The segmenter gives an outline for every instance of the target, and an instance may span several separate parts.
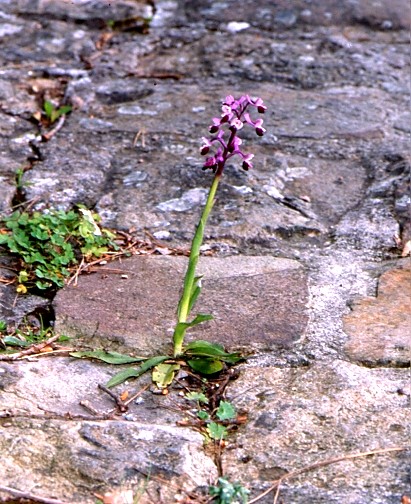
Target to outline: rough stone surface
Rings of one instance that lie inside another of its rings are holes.
[[[123,416],[95,420],[79,403],[84,400],[93,408],[103,412],[110,412],[114,406],[105,393],[95,390],[98,383],[105,384],[113,373],[108,367],[68,358],[52,359],[45,357],[37,362],[27,362],[17,368],[12,364],[0,363],[0,390],[2,406],[2,434],[0,444],[0,452],[8,454],[1,467],[1,479],[8,482],[10,486],[20,486],[20,476],[16,466],[33,467],[31,474],[26,474],[26,484],[31,487],[39,486],[51,496],[56,494],[55,480],[59,479],[59,489],[71,495],[70,502],[94,502],[85,498],[85,493],[103,493],[107,487],[135,488],[150,474],[154,477],[167,478],[172,486],[183,488],[189,478],[189,485],[204,485],[217,474],[213,461],[203,452],[201,435],[190,430],[177,427],[175,422],[182,419],[182,415],[171,410],[174,401],[148,392],[140,396]],[[164,495],[170,500],[175,490],[171,488]],[[159,422],[158,410],[165,407]],[[20,432],[17,441],[15,437],[16,431]],[[73,480],[77,489],[73,490]]]
[[[319,364],[304,368],[283,370],[257,367],[248,368],[230,389],[231,398],[237,407],[249,410],[249,422],[246,429],[237,435],[235,448],[226,451],[224,457],[231,477],[260,491],[268,487],[270,481],[274,481],[291,470],[297,470],[316,462],[345,453],[360,453],[376,447],[384,448],[407,445],[409,436],[407,418],[409,414],[409,379],[401,370],[377,369],[369,370],[347,362],[335,361],[329,365]],[[371,502],[397,502],[409,489],[407,457],[403,452],[393,456],[342,462],[309,472],[285,483],[280,494],[284,502],[339,503],[346,488],[350,488],[346,502],[361,502],[367,499]],[[272,503],[272,495],[260,502]]]
[[[225,94],[261,95],[269,108],[264,118],[267,134],[260,139],[244,129],[244,146],[255,155],[255,168],[247,173],[228,163],[206,231],[206,244],[213,257],[201,257],[205,278],[199,309],[212,312],[217,318],[189,335],[206,337],[254,352],[226,393],[238,408],[247,410],[249,421],[230,438],[223,454],[223,473],[250,488],[252,499],[284,473],[327,458],[380,448],[403,447],[409,442],[409,349],[409,259],[406,246],[411,239],[410,198],[409,42],[410,6],[408,0],[377,1],[325,0],[320,2],[256,0],[214,2],[210,0],[155,1],[107,0],[64,1],[0,0],[0,213],[10,213],[14,203],[23,202],[35,209],[66,208],[80,202],[98,210],[105,224],[142,238],[146,229],[166,246],[188,248],[211,177],[200,170],[199,143]],[[126,414],[98,421],[78,403],[86,399],[101,413],[113,408],[111,399],[95,386],[116,372],[111,366],[49,355],[36,361],[0,362],[0,484],[70,503],[95,503],[95,493],[137,491],[148,478],[137,470],[154,470],[141,502],[175,503],[178,489],[193,490],[216,480],[217,469],[198,432],[176,427],[183,399],[174,388],[166,398],[146,390]],[[138,256],[109,266],[127,271],[128,279],[107,271],[80,278],[78,288],[67,287],[53,302],[59,331],[83,335],[68,344],[136,351],[137,343],[149,353],[167,348],[186,258]],[[409,453],[401,451],[334,464],[283,482],[280,501],[297,503],[397,504],[410,493],[406,477]],[[17,325],[25,319],[54,321],[52,300],[33,295],[17,298],[13,284],[17,261],[6,255],[0,257],[0,319]],[[32,119],[46,100],[73,105],[73,111],[48,142],[43,136],[49,130]],[[123,385],[120,391],[143,387],[149,378]],[[20,191],[15,190],[16,170],[24,170]],[[2,492],[0,499],[10,503],[9,494]],[[273,502],[272,493],[259,502]]]
[[[377,297],[370,297],[359,300],[354,304],[352,313],[344,317],[344,330],[350,336],[345,348],[351,360],[360,362],[367,365],[375,366],[380,364],[406,367],[410,365],[411,351],[411,312],[410,308],[411,290],[411,267],[407,263],[404,269],[392,269],[382,275],[379,280]]]
[[[175,312],[181,290],[182,280],[188,260],[180,257],[158,257],[136,256],[121,262],[116,275],[110,274],[110,267],[102,268],[97,274],[81,278],[77,286],[64,289],[58,293],[54,301],[54,308],[57,314],[56,330],[70,336],[80,336],[82,342],[88,345],[135,352],[139,355],[151,355],[156,352],[169,351],[171,337],[176,318]],[[197,313],[213,313],[214,320],[191,331],[188,339],[205,339],[224,343],[227,347],[249,351],[288,347],[303,336],[308,318],[306,307],[308,299],[306,279],[302,266],[296,261],[265,256],[255,257],[232,256],[224,258],[212,257],[202,257],[197,272],[204,275],[202,295],[196,306]],[[119,274],[128,276],[119,281]]]

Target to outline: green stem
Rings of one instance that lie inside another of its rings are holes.
[[[193,238],[187,270],[185,275],[183,292],[180,299],[178,307],[178,323],[174,332],[173,340],[174,346],[174,357],[181,355],[186,328],[178,324],[186,323],[190,308],[190,300],[192,295],[195,279],[196,268],[200,254],[200,248],[203,241],[205,226],[214,203],[216,193],[220,179],[221,174],[218,170],[214,178],[208,194],[207,200]]]

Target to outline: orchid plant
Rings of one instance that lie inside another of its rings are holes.
[[[214,117],[208,131],[212,134],[211,138],[203,137],[203,144],[200,150],[202,156],[210,153],[210,149],[216,148],[214,155],[206,157],[202,170],[212,170],[214,176],[203,211],[192,242],[191,250],[188,267],[185,276],[183,292],[178,305],[178,321],[173,335],[174,351],[174,357],[180,356],[183,352],[184,337],[187,329],[192,326],[212,318],[211,315],[199,315],[191,322],[187,324],[187,319],[196,301],[201,289],[201,276],[196,276],[196,269],[200,254],[200,248],[203,242],[205,227],[210,213],[214,204],[216,192],[226,164],[227,160],[236,155],[242,159],[242,168],[247,171],[253,166],[251,161],[255,154],[246,153],[241,150],[242,141],[238,134],[245,124],[252,126],[255,130],[258,136],[263,136],[266,130],[262,127],[263,119],[252,120],[247,109],[254,106],[261,115],[265,112],[266,108],[261,98],[252,99],[247,94],[237,99],[230,95],[223,101],[221,117]],[[185,352],[190,351],[197,347],[197,343],[186,346]]]
[[[206,156],[202,170],[211,170],[214,175],[205,205],[194,235],[182,293],[177,310],[177,321],[173,336],[173,357],[165,355],[145,359],[125,356],[112,352],[111,353],[98,351],[88,352],[76,352],[70,355],[77,357],[95,357],[110,363],[120,364],[143,361],[137,369],[130,368],[117,374],[107,384],[108,388],[117,385],[132,377],[137,377],[149,370],[153,369],[153,380],[159,388],[165,389],[172,381],[181,364],[185,362],[194,370],[203,374],[212,374],[221,371],[225,364],[234,364],[243,359],[239,353],[226,353],[222,345],[199,340],[184,345],[185,336],[188,329],[212,318],[212,315],[199,313],[190,322],[188,319],[200,293],[202,275],[196,275],[196,270],[200,255],[200,248],[203,242],[206,223],[213,207],[218,186],[227,161],[234,156],[240,157],[243,169],[247,171],[253,167],[252,160],[255,154],[243,152],[242,147],[242,140],[238,135],[244,126],[251,126],[259,137],[265,134],[262,118],[253,119],[249,112],[254,108],[260,114],[264,114],[266,107],[261,98],[252,98],[246,94],[236,99],[230,95],[225,98],[222,104],[220,117],[214,117],[209,128],[210,137],[203,137],[203,143],[200,150],[201,155]]]

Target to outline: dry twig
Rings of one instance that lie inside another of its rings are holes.
[[[25,499],[45,504],[68,504],[59,500],[46,498],[33,494],[29,492],[23,492],[6,486],[0,485],[0,492],[5,492],[13,496],[21,499]]]
[[[0,355],[0,361],[14,361],[30,355],[40,354],[42,349],[59,339],[61,335],[55,335],[50,338],[40,343],[34,344],[27,348],[21,351],[10,354],[6,354]]]
[[[117,406],[119,411],[122,413],[126,412],[128,410],[128,406],[124,403],[124,401],[113,392],[102,384],[98,384],[98,388],[106,393],[113,399]]]
[[[63,127],[65,120],[65,114],[61,115],[56,124],[55,127],[46,133],[42,135],[42,140],[44,141],[48,141]]]

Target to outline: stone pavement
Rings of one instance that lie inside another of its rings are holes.
[[[409,446],[411,297],[411,268],[406,246],[411,238],[410,187],[409,37],[410,5],[404,0],[385,2],[268,0],[213,2],[206,0],[157,1],[59,0],[0,0],[0,210],[3,214],[22,199],[35,208],[69,208],[78,202],[98,210],[105,225],[144,237],[145,229],[169,247],[188,247],[211,177],[200,170],[199,144],[224,95],[244,93],[261,96],[269,108],[263,120],[268,132],[262,139],[243,131],[247,149],[255,154],[255,168],[246,173],[232,163],[227,166],[206,233],[208,255],[199,259],[205,285],[197,309],[213,313],[216,319],[189,333],[251,354],[227,389],[227,398],[249,418],[228,441],[222,457],[224,475],[247,486],[253,498],[286,473],[326,459],[365,451]],[[174,389],[166,398],[146,390],[122,417],[94,420],[79,403],[84,400],[101,412],[113,407],[110,398],[96,387],[117,371],[108,365],[62,357],[42,357],[35,361],[0,362],[0,484],[68,503],[91,503],[105,491],[137,492],[151,474],[141,502],[172,503],[185,492],[205,487],[217,477],[217,468],[199,433],[176,425],[184,416],[177,410],[183,400]],[[113,273],[108,265],[59,292],[53,301],[32,295],[16,297],[14,287],[0,284],[0,319],[13,322],[47,313],[58,332],[69,335],[79,348],[105,348],[148,355],[168,350],[186,257],[134,256],[114,265],[124,274]],[[283,482],[279,503],[397,504],[410,495],[409,450],[338,462]],[[31,119],[46,99],[73,104],[74,110],[48,142]],[[0,277],[10,276],[10,257],[0,256]],[[15,171],[24,167],[23,190],[16,192]],[[147,377],[119,388],[139,388],[149,382]],[[272,493],[258,501],[264,504],[274,501]],[[1,502],[11,502],[7,493],[0,491]]]

